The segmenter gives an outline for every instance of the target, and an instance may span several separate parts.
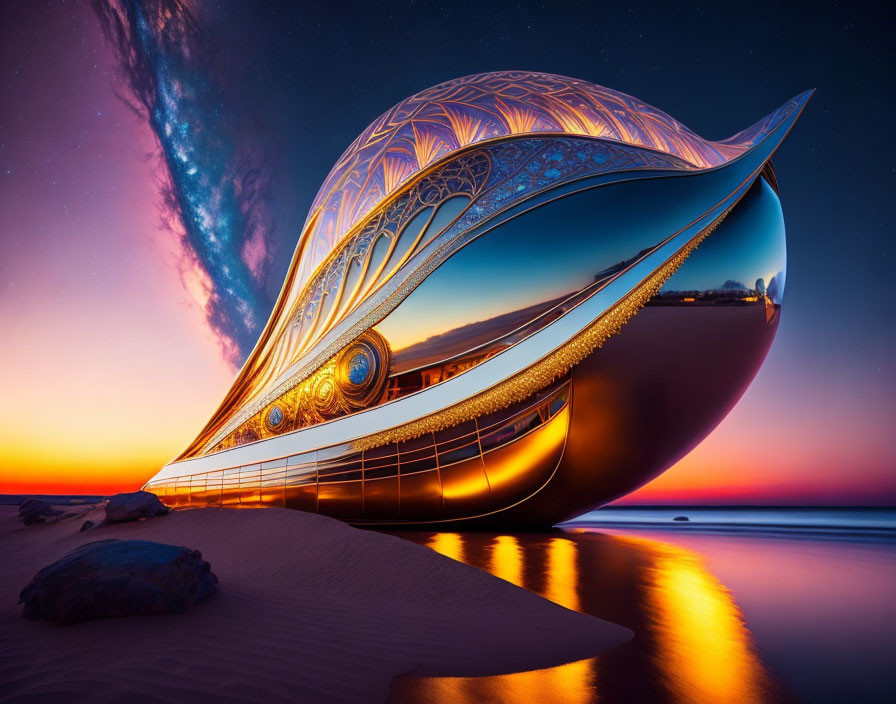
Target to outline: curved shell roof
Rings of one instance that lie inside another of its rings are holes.
[[[584,81],[550,74],[517,71],[478,74],[442,83],[403,100],[373,122],[339,158],[315,198],[274,311],[256,345],[229,392],[205,428],[179,459],[209,450],[216,440],[298,374],[292,370],[334,324],[332,320],[302,338],[294,323],[304,314],[305,289],[314,294],[313,277],[359,227],[422,171],[429,171],[469,146],[515,136],[546,135],[589,137],[645,149],[670,156],[686,170],[719,166],[745,152],[767,135],[790,108],[790,103],[730,139],[715,142],[704,140],[668,115],[628,95]],[[320,308],[311,297],[309,305]]]
[[[708,142],[665,113],[629,95],[584,81],[546,73],[508,71],[472,75],[439,84],[401,101],[369,125],[344,152],[326,178],[313,203],[301,239],[301,256],[295,282],[300,289],[351,228],[416,174],[435,161],[473,144],[515,135],[549,133],[596,137],[653,149],[679,157],[698,168],[717,165],[743,152],[753,141]]]

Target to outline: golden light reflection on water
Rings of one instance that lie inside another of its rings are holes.
[[[781,690],[764,670],[731,593],[711,574],[698,554],[681,547],[656,540],[587,532],[556,535],[502,535],[446,533],[402,536],[420,542],[442,554],[484,570],[564,606],[625,625],[635,631],[635,640],[602,656],[547,669],[500,676],[469,678],[398,678],[389,702],[423,702],[438,704],[545,702],[564,704],[617,701],[650,701],[688,704],[781,701]]]
[[[578,592],[579,587],[577,561],[578,551],[575,542],[564,538],[554,538],[549,541],[547,553],[546,587],[542,595],[554,602],[572,610],[583,611]],[[593,660],[583,660],[539,672],[547,674],[550,685],[548,695],[565,692],[564,702],[588,702],[596,699],[596,670]],[[541,701],[551,701],[547,697]]]
[[[460,562],[465,562],[463,551],[463,539],[460,534],[452,533],[435,533],[425,545],[445,556]]]
[[[657,666],[663,672],[676,701],[695,704],[707,702],[748,704],[765,700],[765,671],[753,649],[750,634],[730,593],[705,567],[702,560],[694,553],[678,546],[640,538],[616,537],[620,540],[646,546],[654,555],[654,563],[648,574],[651,582],[646,592],[647,609],[655,624],[654,632],[658,647]]]
[[[523,553],[517,539],[511,536],[502,535],[495,538],[491,549],[491,561],[488,569],[493,575],[517,585],[524,587],[523,562]]]
[[[592,660],[586,660],[552,668],[499,676],[471,678],[427,678],[423,700],[440,704],[449,702],[458,704],[488,702],[496,704],[515,704],[521,702],[561,702],[565,704],[583,704],[594,701]],[[486,548],[486,561],[484,565],[471,560],[467,563],[484,569],[500,578],[524,588],[528,588],[568,608],[581,610],[577,592],[576,544],[570,540],[558,538],[549,540],[545,550],[539,550],[536,558],[547,566],[546,570],[539,570],[546,578],[544,590],[527,582],[524,549],[517,537],[506,535],[492,537]],[[468,537],[457,534],[434,534],[424,544],[446,556],[463,561],[463,540]]]

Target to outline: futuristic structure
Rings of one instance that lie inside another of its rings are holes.
[[[730,410],[760,367],[778,326],[785,268],[784,226],[771,159],[811,95],[804,92],[743,132],[723,141],[706,141],[658,110],[626,95],[582,81],[542,73],[503,72],[470,76],[435,86],[396,105],[364,130],[333,167],[312,206],[274,311],[252,353],[217,411],[189,447],[145,485],[171,506],[286,506],[367,524],[551,525],[623,495],[659,474],[694,447]]]

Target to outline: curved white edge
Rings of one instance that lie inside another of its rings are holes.
[[[640,262],[558,320],[503,352],[458,376],[422,391],[358,413],[306,428],[205,456],[169,463],[150,481],[256,463],[291,455],[305,453],[336,444],[346,444],[370,435],[403,425],[453,406],[523,371],[571,340],[641,284],[643,280],[673,256],[695,236],[738,200],[748,186],[743,185],[711,211],[673,237]]]
[[[214,434],[204,447],[212,447],[265,405],[262,401],[273,388],[278,396],[286,390],[283,385],[300,373],[308,373],[309,368],[316,368],[324,361],[321,357],[332,343],[344,335],[361,319],[380,304],[368,298],[361,306],[322,337],[298,360],[281,373],[266,394],[249,402]],[[808,91],[795,97],[765,117],[752,127],[759,126],[792,102],[795,107],[794,114],[787,117],[743,154],[728,159],[716,165],[692,170],[639,169],[604,172],[584,178],[577,178],[564,184],[545,189],[544,193],[561,191],[576,184],[588,180],[592,187],[623,181],[658,177],[691,176],[724,168],[752,153],[762,144],[768,142],[775,133],[787,132],[804,106],[813,92]],[[437,249],[443,245],[441,236],[435,238],[422,250],[414,255],[404,268],[409,266],[409,277],[417,267],[413,262],[423,262]],[[517,203],[474,227],[472,230],[491,229],[524,204]],[[407,277],[394,277],[380,292],[385,299],[389,299],[396,289],[404,284]],[[649,151],[653,150],[643,147],[635,147]],[[607,141],[595,137],[595,141]],[[476,146],[486,146],[482,142]]]
[[[364,437],[398,427],[448,408],[480,393],[523,371],[545,356],[567,343],[615,305],[719,216],[737,202],[795,122],[811,95],[808,91],[795,98],[796,108],[763,141],[778,133],[778,138],[749,178],[717,205],[671,238],[640,262],[558,320],[508,349],[458,376],[427,389],[357,413],[313,426],[212,454],[168,463],[148,482],[268,461],[339,445],[346,451],[350,443]]]
[[[320,339],[295,362],[282,372],[264,395],[252,399],[208,440],[205,447],[214,446],[267,404],[262,402],[268,393],[281,394],[285,383],[299,374],[311,374],[332,352],[327,355],[326,349],[349,332],[359,321],[382,305],[382,300],[388,301],[420,268],[438,249],[450,245],[442,239],[444,231],[433,238],[401,268],[409,270],[405,275],[394,277],[386,282],[375,298],[366,298],[349,316],[338,323]],[[706,169],[687,171],[671,171],[656,169],[633,170],[594,174],[584,178],[577,178],[532,195],[556,194],[566,196],[584,189],[581,184],[587,181],[589,189],[638,179],[692,175],[714,170],[716,166]],[[470,232],[479,232],[473,239],[503,224],[517,215],[521,209],[526,210],[541,206],[544,202],[535,204],[525,201],[516,203],[490,216],[473,227]],[[458,251],[452,247],[443,261]]]

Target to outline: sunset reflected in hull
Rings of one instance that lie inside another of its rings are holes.
[[[143,486],[171,507],[264,506],[299,508],[363,525],[486,528],[548,528],[629,493],[656,477],[699,443],[733,407],[761,366],[777,329],[787,273],[783,213],[771,160],[813,94],[799,94],[752,126],[721,142],[708,142],[644,102],[587,82],[542,73],[497,72],[455,79],[409,97],[369,126],[337,162],[313,205],[273,312],[231,389],[195,440]]]

